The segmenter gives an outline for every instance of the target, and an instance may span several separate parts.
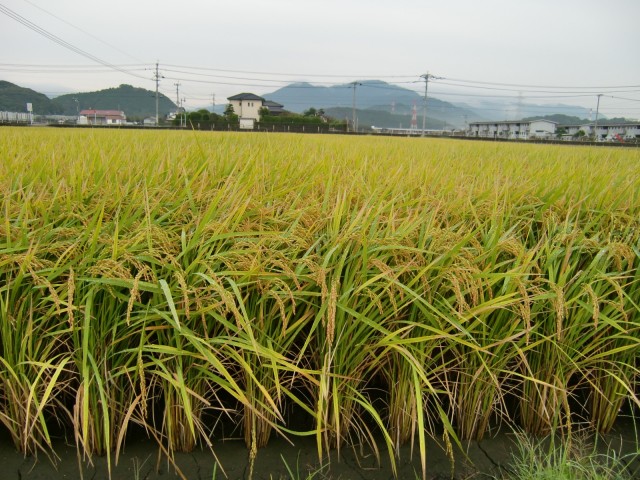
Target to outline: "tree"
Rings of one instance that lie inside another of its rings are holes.
[[[220,115],[210,112],[206,109],[201,109],[194,112],[186,112],[177,114],[173,120],[173,125],[178,126],[187,125],[190,129],[192,125],[203,129],[210,129],[212,125],[220,121],[222,117]]]
[[[317,116],[318,112],[314,107],[310,107],[309,109],[304,111],[302,116],[309,117]]]
[[[209,110],[205,109],[201,109],[196,112],[198,115],[199,113],[200,120],[205,122],[209,122],[210,118],[210,114]]]
[[[235,111],[233,105],[229,103],[225,109],[224,114],[224,116],[228,123],[237,123],[239,122],[239,118],[237,114],[235,114]]]

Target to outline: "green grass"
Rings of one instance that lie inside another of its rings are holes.
[[[575,437],[570,443],[565,439],[557,444],[553,439],[549,442],[542,442],[534,440],[524,435],[519,435],[518,444],[518,451],[514,456],[513,461],[509,468],[509,472],[504,478],[519,480],[625,480],[636,477],[637,473],[631,463],[638,458],[638,453],[622,455],[610,448],[600,451],[597,444],[590,444],[586,440]]]

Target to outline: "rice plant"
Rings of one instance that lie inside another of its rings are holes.
[[[434,436],[451,456],[460,439],[483,439],[503,423],[540,436],[566,432],[586,423],[599,432],[609,431],[626,401],[639,406],[637,385],[640,344],[640,185],[638,150],[335,136],[246,135],[226,133],[19,129],[6,127],[0,140],[0,211],[0,421],[22,453],[52,455],[52,430],[60,431],[76,444],[81,460],[103,454],[116,463],[133,424],[141,428],[170,460],[176,452],[213,447],[221,420],[237,423],[253,460],[272,435],[314,435],[321,461],[331,449],[353,448],[397,461],[402,443],[415,444],[426,477],[426,435]],[[299,419],[286,415],[295,406]]]

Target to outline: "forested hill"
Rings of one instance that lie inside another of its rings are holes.
[[[23,112],[27,112],[27,103],[32,103],[34,114],[58,114],[62,113],[62,108],[45,95],[28,88],[21,87],[9,82],[0,80],[0,111]]]
[[[129,119],[155,116],[155,92],[125,84],[118,87],[91,92],[76,93],[63,95],[55,98],[53,102],[61,108],[65,115],[75,115],[78,110],[89,109],[122,110]],[[176,105],[167,96],[159,94],[159,114],[163,116],[176,110]]]

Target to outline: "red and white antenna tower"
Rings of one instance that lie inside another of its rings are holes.
[[[412,115],[411,124],[410,128],[413,130],[417,130],[417,109],[415,101],[412,108]]]

